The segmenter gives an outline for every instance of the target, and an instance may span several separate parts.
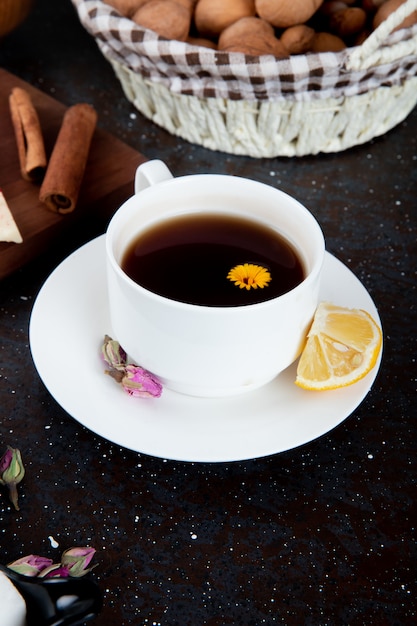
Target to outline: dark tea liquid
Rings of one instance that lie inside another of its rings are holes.
[[[198,305],[226,307],[247,305],[275,298],[297,286],[305,277],[303,266],[299,256],[290,243],[271,228],[250,219],[214,214],[196,214],[170,218],[141,233],[130,245],[124,255],[121,265],[126,274],[143,287],[155,293],[177,301]],[[227,278],[229,271],[236,266],[245,263],[254,264],[265,268],[270,272],[271,280],[264,288],[240,288]]]

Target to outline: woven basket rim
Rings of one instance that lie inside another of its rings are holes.
[[[250,57],[241,53],[220,52],[182,42],[168,40],[122,16],[111,6],[100,0],[72,0],[82,24],[94,38],[105,56],[124,65],[149,80],[166,86],[173,92],[205,98],[219,98],[270,101],[289,99],[301,101],[360,94],[384,85],[389,86],[401,84],[409,78],[417,74],[417,26],[390,33],[378,47],[379,63],[370,67],[362,63],[363,67],[349,67],[352,57],[361,53],[361,46],[346,49],[340,52],[314,53],[295,55],[289,59],[278,59],[272,56]],[[407,0],[407,2],[417,5],[417,0]],[[394,49],[398,58],[393,58]]]

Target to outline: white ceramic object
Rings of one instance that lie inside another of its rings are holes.
[[[325,247],[322,231],[312,214],[296,200],[276,188],[251,180],[233,176],[204,174],[174,178],[163,162],[155,159],[140,166],[136,175],[134,196],[126,201],[111,220],[106,235],[106,249],[110,316],[114,335],[132,359],[156,375],[167,388],[190,395],[204,397],[223,397],[254,390],[271,381],[298,357],[317,305]],[[145,229],[168,218],[191,213],[215,213],[246,217],[269,225],[291,242],[302,258],[306,276],[302,283],[284,295],[261,303],[234,307],[219,307],[192,305],[171,300],[148,291],[129,278],[120,267],[122,257],[132,240]]]
[[[238,461],[280,453],[312,441],[336,427],[355,410],[368,393],[377,375],[380,363],[363,379],[351,386],[331,391],[313,392],[304,390],[295,385],[296,362],[267,385],[250,393],[224,398],[196,398],[164,389],[161,397],[156,399],[131,398],[114,380],[104,374],[105,366],[99,354],[105,334],[112,334],[106,289],[105,252],[105,237],[101,236],[80,248],[61,263],[49,277],[38,294],[31,316],[29,329],[30,347],[36,368],[47,389],[70,416],[99,436],[137,452],[173,460],[193,462],[223,462]],[[326,252],[319,298],[344,306],[365,309],[381,324],[375,304],[364,286],[350,270],[333,256]]]
[[[0,588],[1,610],[1,617],[0,622],[2,626],[26,626],[26,603],[14,585],[4,573],[0,571]]]

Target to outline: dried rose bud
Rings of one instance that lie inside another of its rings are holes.
[[[127,362],[127,354],[123,349],[118,342],[107,335],[105,335],[104,339],[104,343],[101,350],[101,354],[103,359],[107,365],[112,368],[117,369],[115,370],[123,369]]]
[[[25,473],[20,451],[9,446],[8,445],[6,451],[0,460],[0,484],[6,485],[9,490],[9,497],[16,510],[19,510],[18,502],[17,485],[23,478]]]
[[[69,568],[60,564],[61,563],[57,563],[51,565],[39,574],[39,578],[66,578],[70,576]]]
[[[125,391],[132,396],[144,398],[154,397],[156,398],[161,396],[162,392],[162,384],[148,371],[139,366],[133,365],[127,365],[124,370],[124,375],[121,381],[121,383]]]
[[[118,342],[107,335],[105,335],[101,353],[102,358],[110,369],[105,370],[105,374],[111,376],[117,383],[121,384],[124,390],[130,395],[136,397],[147,398],[152,397],[156,398],[161,396],[162,390],[162,385],[150,372],[139,366],[127,363],[127,355]]]
[[[93,568],[88,568],[89,565],[96,551],[94,548],[88,547],[75,547],[67,550],[62,554],[61,561],[61,566],[68,569],[70,577],[81,577],[88,573]]]
[[[22,557],[8,564],[7,567],[20,574],[32,577],[36,577],[42,572],[51,566],[53,562],[52,560],[47,558],[35,555],[27,555],[29,556]]]

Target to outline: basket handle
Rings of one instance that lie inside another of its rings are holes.
[[[400,41],[384,50],[382,45],[387,38],[398,25],[417,8],[417,0],[407,0],[402,4],[387,19],[383,21],[375,31],[366,39],[362,45],[354,49],[347,59],[346,66],[348,70],[359,70],[368,68],[385,62],[389,63],[406,55],[415,50],[417,46],[413,39],[406,41]]]

